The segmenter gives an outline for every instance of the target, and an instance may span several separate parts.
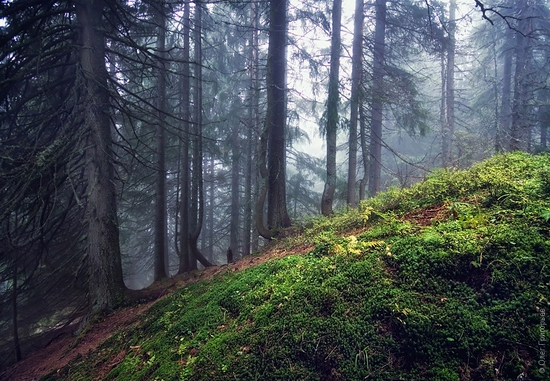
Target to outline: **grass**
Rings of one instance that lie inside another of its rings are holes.
[[[342,211],[331,218],[318,217],[305,224],[301,234],[279,243],[288,247],[306,242],[316,246],[307,255],[294,255],[188,286],[154,305],[136,327],[120,331],[93,353],[77,360],[62,370],[43,379],[85,380],[94,378],[94,369],[116,357],[121,358],[104,379],[111,380],[514,380],[523,372],[531,380],[549,380],[548,354],[541,351],[550,338],[546,326],[550,280],[550,156],[515,153],[497,156],[466,171],[438,171],[423,182],[405,190],[391,190],[361,205],[358,209]]]

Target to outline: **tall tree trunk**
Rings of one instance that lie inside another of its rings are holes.
[[[496,40],[493,35],[491,47],[492,48],[493,68],[494,72],[493,91],[495,101],[494,106],[495,112],[494,123],[489,135],[489,141],[494,144],[495,150],[498,146],[498,140],[500,135],[499,128],[500,107],[498,101],[499,97],[498,80],[499,65],[498,64],[498,57],[496,49]]]
[[[190,83],[190,5],[190,1],[185,1],[184,5],[183,22],[183,36],[184,40],[182,78],[182,94],[181,98],[182,112],[182,141],[180,178],[181,178],[180,219],[180,254],[179,273],[190,272],[191,263],[189,243],[189,183],[190,179],[189,170],[189,150],[191,113],[190,106],[190,94],[191,90]]]
[[[197,260],[205,267],[213,266],[202,253],[198,250],[198,239],[202,230],[204,214],[203,164],[202,141],[202,61],[202,8],[201,1],[195,1],[194,34],[195,43],[194,58],[194,72],[195,76],[194,97],[194,103],[195,107],[194,111],[193,148],[193,177],[192,182],[193,186],[191,199],[193,207],[193,212],[191,215],[193,219],[190,231],[189,242],[191,257],[190,269],[197,269]]]
[[[332,21],[331,58],[327,107],[326,142],[327,148],[326,181],[321,202],[321,211],[323,215],[330,215],[333,211],[333,204],[337,178],[336,169],[336,151],[338,116],[339,90],[339,70],[341,39],[340,40],[341,18],[341,12],[342,4],[341,0],[333,0]]]
[[[232,162],[231,173],[231,197],[230,220],[230,242],[229,249],[232,254],[232,258],[228,258],[228,262],[233,261],[238,254],[239,250],[238,248],[239,244],[239,227],[240,203],[239,186],[240,170],[239,172],[240,164],[240,145],[238,133],[238,125],[233,127],[231,139],[232,149],[232,154],[231,158]]]
[[[90,309],[92,313],[116,308],[123,302],[125,286],[123,280],[117,218],[115,181],[113,160],[109,96],[107,85],[107,71],[105,65],[105,38],[102,32],[103,28],[102,18],[104,6],[104,2],[100,0],[83,0],[76,3],[76,14],[81,27],[81,44],[80,59],[83,81],[82,87],[84,92],[83,121],[88,137],[86,153],[87,195],[87,258],[89,265],[88,281]]]
[[[447,168],[452,165],[452,146],[455,126],[454,107],[455,98],[454,93],[454,77],[455,51],[456,9],[456,0],[451,0],[450,4],[448,32],[449,41],[447,49],[447,56],[445,92],[445,109],[446,113],[445,120],[445,127],[443,137],[443,150],[442,154],[443,162],[443,167]]]
[[[208,221],[208,239],[209,257],[211,261],[214,257],[214,219],[215,197],[215,190],[216,188],[214,178],[215,180],[215,161],[213,155],[210,159],[210,181],[209,198]]]
[[[540,130],[540,146],[541,150],[546,151],[547,149],[548,132],[548,128],[550,124],[550,105],[548,104],[550,100],[550,90],[545,88],[538,90],[538,102],[539,104],[538,115]],[[545,62],[549,62],[550,58],[550,51],[546,48],[544,52],[545,58]]]
[[[515,33],[517,42],[515,50],[516,62],[514,80],[514,95],[512,105],[512,118],[510,134],[510,151],[521,150],[527,150],[529,143],[529,130],[530,120],[528,103],[531,98],[531,94],[529,94],[529,75],[531,59],[531,38],[529,35],[531,31],[531,25],[532,21],[530,19],[520,20],[521,25],[520,32]]]
[[[246,145],[246,151],[247,153],[245,171],[244,198],[243,235],[243,244],[242,255],[246,256],[250,254],[252,230],[252,207],[253,203],[252,198],[252,175],[253,167],[252,162],[254,159],[254,149],[253,138],[254,134],[252,130],[252,126],[248,126]]]
[[[197,1],[194,1],[194,26],[192,29],[194,33],[194,79],[192,87],[193,95],[193,101],[191,131],[189,139],[192,148],[191,157],[191,166],[192,170],[191,174],[190,183],[191,188],[189,200],[189,233],[190,257],[189,269],[194,270],[198,268],[197,259],[194,254],[198,251],[197,242],[200,232],[200,227],[198,226],[199,214],[199,187],[202,180],[202,152],[199,153],[201,149],[198,137],[199,132],[202,128],[202,117],[201,82],[200,58],[201,52],[199,51],[201,44],[200,6]],[[193,243],[192,237],[196,235]]]
[[[267,198],[267,218],[268,228],[273,232],[291,225],[291,221],[287,211],[286,200],[286,181],[285,170],[286,162],[285,158],[286,152],[285,141],[286,119],[286,25],[287,0],[270,0],[270,17],[269,42],[267,64],[267,96],[268,110],[266,123],[268,130],[268,150],[267,167],[268,171]]]
[[[257,199],[255,205],[255,223],[257,231],[264,239],[272,239],[272,233],[266,226],[264,222],[264,206],[267,195],[267,184],[269,180],[267,165],[267,153],[268,131],[268,126],[267,121],[269,118],[270,111],[268,107],[265,127],[262,130],[260,134],[260,138],[257,151],[259,179]]]
[[[369,168],[369,196],[373,197],[380,191],[381,183],[382,143],[383,100],[384,95],[383,86],[385,51],[386,8],[386,0],[376,0],[376,20],[374,42],[374,47],[372,105],[371,123],[370,144],[369,155],[370,153]]]
[[[258,17],[259,19],[258,4],[252,1],[250,12],[251,28],[249,39],[249,104],[248,108],[249,112],[248,116],[247,145],[247,152],[245,182],[245,204],[244,225],[243,248],[243,256],[248,256],[251,252],[252,230],[252,217],[254,208],[253,203],[252,191],[253,185],[252,183],[255,157],[255,139],[259,123],[259,115],[258,111],[259,107],[258,80]]]
[[[441,129],[441,166],[445,161],[445,155],[444,153],[448,151],[448,141],[446,129],[446,55],[444,50],[440,54],[440,71],[441,91],[439,117],[439,125]]]
[[[165,136],[166,94],[165,46],[166,28],[166,12],[164,0],[160,0],[159,2],[154,4],[158,26],[157,45],[157,100],[158,118],[156,131],[157,176],[156,183],[155,224],[154,259],[154,281],[167,277],[166,265],[167,231],[166,182]]]
[[[513,49],[511,45],[513,40],[513,33],[512,29],[508,29],[506,35],[506,45],[503,54],[503,58],[502,95],[499,121],[500,127],[497,135],[495,139],[495,148],[496,152],[502,152],[505,148],[505,136],[509,136],[511,127],[512,116],[511,101],[513,52]]]
[[[348,181],[347,186],[347,202],[349,206],[356,207],[356,189],[357,157],[357,141],[358,119],[359,97],[362,66],[363,30],[364,15],[363,10],[364,5],[363,0],[356,0],[355,4],[354,25],[354,31],[352,53],[352,71],[351,78],[352,82],[351,93],[351,107],[350,118],[349,141]]]
[[[362,105],[362,92],[361,90],[359,101],[359,115],[360,137],[361,150],[362,154],[363,170],[363,177],[360,182],[359,197],[360,200],[364,200],[366,197],[366,192],[368,184],[369,174],[369,160],[370,156],[369,151],[369,147],[367,133],[367,129],[365,111]]]

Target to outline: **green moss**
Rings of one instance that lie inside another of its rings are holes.
[[[152,307],[140,325],[120,333],[93,354],[78,360],[51,379],[81,380],[83,375],[93,378],[94,365],[119,355],[122,359],[110,372],[106,379],[127,380],[395,380],[509,380],[524,372],[533,380],[544,380],[536,365],[540,355],[537,345],[541,332],[542,310],[548,310],[550,282],[550,227],[544,213],[549,210],[549,157],[516,153],[494,157],[466,171],[436,171],[425,181],[405,190],[392,190],[362,204],[359,209],[341,211],[331,218],[320,217],[307,222],[303,235],[282,243],[287,247],[300,242],[314,243],[315,248],[307,255],[287,257],[186,287]],[[419,223],[414,216],[437,207],[442,213],[428,225]]]

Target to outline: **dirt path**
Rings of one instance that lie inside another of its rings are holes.
[[[31,354],[16,364],[0,373],[0,381],[37,381],[43,376],[64,367],[78,356],[82,356],[95,349],[103,342],[119,330],[139,323],[141,314],[149,309],[154,303],[187,284],[210,279],[219,274],[229,271],[239,271],[265,262],[274,258],[281,258],[293,254],[303,254],[309,252],[313,247],[304,245],[290,250],[274,247],[260,256],[249,256],[229,265],[211,267],[204,270],[178,276],[166,281],[153,284],[146,290],[139,293],[153,300],[133,307],[123,308],[103,317],[88,328],[86,333],[77,338],[71,334],[72,330],[68,329],[46,347]]]

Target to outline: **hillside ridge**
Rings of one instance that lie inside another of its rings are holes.
[[[43,371],[42,380],[316,380],[416,380],[459,381],[550,380],[546,346],[550,336],[546,328],[550,294],[550,156],[516,153],[493,157],[466,170],[437,170],[424,181],[403,190],[392,189],[351,209],[339,211],[330,218],[315,217],[294,230],[301,232],[273,244],[264,255],[247,257],[235,264],[209,269],[167,282],[175,291],[153,303],[136,307],[135,315],[120,323],[123,327],[90,351],[71,357],[72,361]]]

